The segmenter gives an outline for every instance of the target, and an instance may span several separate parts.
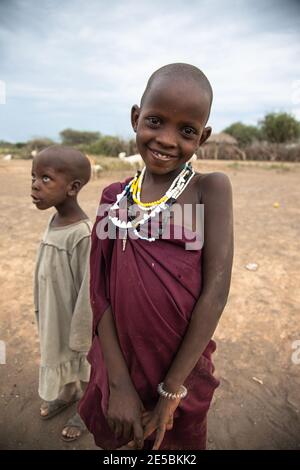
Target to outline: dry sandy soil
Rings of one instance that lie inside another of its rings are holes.
[[[300,449],[300,364],[292,362],[293,342],[300,339],[299,307],[300,303],[299,279],[300,275],[299,246],[300,224],[299,193],[300,167],[294,164],[278,165],[207,161],[196,163],[199,171],[225,171],[231,179],[234,193],[235,227],[235,256],[230,296],[215,336],[219,347],[215,356],[216,371],[222,383],[216,393],[209,416],[209,449]],[[50,213],[38,211],[30,202],[30,161],[25,161],[0,162],[0,243],[1,263],[0,340],[7,342],[7,365],[0,365],[0,449],[95,449],[92,437],[87,434],[74,444],[63,443],[59,437],[62,426],[74,410],[70,409],[46,423],[39,419],[39,399],[37,392],[38,362],[38,341],[32,305],[32,279],[36,250]],[[99,180],[92,181],[82,192],[80,202],[93,220],[98,199],[104,186],[113,181],[129,176],[128,172],[105,173]],[[244,266],[253,262],[259,264],[256,271],[248,271]],[[280,207],[273,207],[276,201]]]

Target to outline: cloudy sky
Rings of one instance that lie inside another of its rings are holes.
[[[60,131],[67,127],[127,137],[132,136],[129,117],[132,104],[138,103],[149,75],[160,66],[173,62],[188,62],[200,67],[211,81],[214,91],[214,103],[209,125],[217,132],[237,120],[254,125],[267,111],[292,111],[300,120],[300,103],[293,93],[300,83],[300,2],[275,0],[123,0],[40,0],[0,0],[0,104],[0,140],[23,141],[36,136],[46,136],[57,139]],[[5,104],[3,93],[5,83]]]

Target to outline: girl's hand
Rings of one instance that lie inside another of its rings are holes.
[[[180,399],[169,399],[160,397],[158,402],[156,406],[153,411],[149,412],[144,412],[142,421],[144,429],[144,439],[151,435],[156,430],[156,436],[153,448],[153,450],[158,450],[162,442],[166,431],[172,429],[173,425],[173,419],[174,413],[180,402]]]
[[[110,389],[110,394],[107,412],[107,421],[110,428],[117,438],[122,438],[127,442],[131,439],[133,439],[135,447],[139,449],[143,448],[144,441],[143,437],[142,416],[144,409],[143,405],[136,391],[131,383],[128,382]]]
[[[142,414],[142,422],[143,428],[145,428],[152,418],[153,411],[144,411]],[[173,415],[171,415],[169,420],[166,426],[166,429],[167,431],[172,429],[173,427]],[[131,449],[136,449],[135,443],[132,439],[127,445],[128,448]]]

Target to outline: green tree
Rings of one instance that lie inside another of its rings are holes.
[[[134,139],[130,139],[127,143],[125,152],[126,150],[127,155],[131,155],[139,153],[138,152],[136,142],[136,140]]]
[[[261,133],[259,129],[255,126],[251,125],[246,125],[240,122],[235,122],[228,127],[222,131],[234,137],[238,141],[239,145],[244,146],[250,144],[254,141],[261,139]]]
[[[117,156],[121,152],[127,150],[128,143],[119,138],[114,136],[102,136],[101,138],[86,148],[86,152],[94,154],[100,154],[110,156]]]
[[[79,131],[72,129],[68,128],[60,132],[60,136],[64,145],[67,145],[72,146],[82,144],[89,145],[95,142],[100,139],[101,135],[99,132]]]
[[[291,114],[282,112],[283,113],[268,113],[260,123],[261,129],[262,134],[265,140],[274,143],[283,143],[295,140],[300,137],[300,123]]]
[[[55,144],[55,142],[53,140],[46,137],[38,137],[28,141],[26,144],[26,150],[30,152],[34,150],[38,151],[38,152],[50,146]]]
[[[19,149],[26,147],[27,143],[25,142],[16,142],[18,143],[14,144],[15,147]]]
[[[13,145],[13,144],[7,141],[1,140],[0,141],[0,147],[8,147]]]

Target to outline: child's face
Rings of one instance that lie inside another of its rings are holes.
[[[132,124],[137,136],[137,143],[138,149],[147,167],[152,173],[165,174],[180,168],[189,160],[199,147],[209,136],[212,128],[205,127],[209,106],[208,98],[200,89],[198,84],[160,81],[153,84],[146,96],[142,107],[134,106],[132,110]]]
[[[63,203],[69,195],[70,187],[70,181],[65,174],[55,169],[43,158],[36,157],[33,161],[32,168],[32,182],[31,193],[32,201],[38,209],[43,210],[53,207],[57,207]]]

